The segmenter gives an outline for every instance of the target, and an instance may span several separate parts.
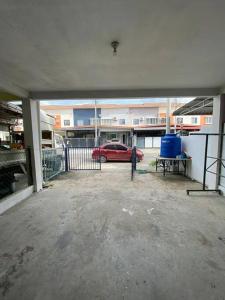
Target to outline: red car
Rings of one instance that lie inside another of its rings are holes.
[[[100,146],[99,148],[93,150],[92,154],[92,158],[96,160],[100,158],[100,160],[103,164],[107,161],[131,161],[132,148],[131,148],[119,143],[111,143]],[[138,149],[137,148],[136,154],[137,152],[137,160],[138,162],[142,160],[144,156],[143,152]]]

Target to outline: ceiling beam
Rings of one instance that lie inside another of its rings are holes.
[[[210,96],[215,96],[219,94],[220,90],[219,88],[180,88],[176,89],[126,89],[120,90],[84,90],[62,91],[36,91],[30,92],[29,97],[33,99],[40,100],[52,100],[75,99],[99,99],[132,98],[146,98],[153,97],[157,98],[176,97],[187,97]]]

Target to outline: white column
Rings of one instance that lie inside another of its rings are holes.
[[[209,132],[214,133],[221,134],[222,132],[223,125],[224,121],[224,116],[225,112],[224,105],[225,102],[224,95],[219,95],[213,98],[213,122]],[[219,136],[209,136],[208,152],[208,156],[214,157],[216,158],[220,158],[221,154],[221,137]],[[208,187],[214,189],[214,188],[218,188],[219,180],[220,163],[219,162],[214,164],[214,166],[210,168],[210,171],[216,172],[218,174],[217,175],[209,173],[207,173],[206,178],[206,182],[208,185]],[[207,161],[207,166],[209,166],[215,159],[208,158]]]
[[[95,99],[95,147],[99,146],[98,145],[98,134],[97,119],[97,102]]]
[[[31,171],[34,188],[36,192],[40,191],[42,188],[42,177],[41,154],[41,149],[40,126],[40,108],[39,101],[34,100],[30,99],[23,99],[23,121],[24,129],[25,147],[30,149]]]
[[[166,120],[166,134],[169,134],[170,132],[170,109],[171,111],[170,106],[170,98],[168,98],[167,101],[167,105]]]
[[[224,130],[225,116],[225,95],[223,94],[214,98],[213,105],[213,131],[222,134]],[[225,137],[220,136],[215,142],[217,142],[217,151],[216,153],[218,158],[223,158],[225,157],[225,153],[224,144]],[[217,167],[217,172],[219,175],[220,169],[221,171],[224,176],[224,170],[222,166],[218,162]],[[216,186],[218,187],[218,186],[220,182],[220,176],[217,175],[217,179]],[[219,186],[220,189],[225,193],[225,189],[223,186]],[[224,186],[224,180],[222,177],[223,184]],[[222,142],[223,140],[223,144],[222,146]]]

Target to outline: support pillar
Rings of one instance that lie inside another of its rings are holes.
[[[169,134],[170,132],[170,110],[171,112],[170,103],[170,98],[168,98],[167,101],[167,105],[166,120],[166,134]]]
[[[225,115],[225,94],[222,94],[214,98],[213,105],[213,131],[217,132],[221,134],[225,133],[224,131]],[[225,157],[224,152],[225,154],[224,143],[225,137],[219,136],[221,137],[218,137],[217,145],[218,143],[217,152],[217,157],[219,158],[223,158]],[[219,162],[217,165],[217,171],[218,175],[216,181],[216,188],[218,188],[222,189],[224,194],[225,190],[224,187],[220,187],[220,181],[221,179],[219,175],[221,171],[224,173],[224,170],[221,170],[223,168]]]
[[[31,172],[32,178],[29,178],[29,183],[34,185],[34,191],[39,192],[42,188],[42,177],[41,154],[41,148],[40,125],[40,108],[39,101],[34,100],[30,99],[23,99],[22,103],[23,105],[23,123],[24,129],[25,147],[29,150],[30,158],[30,162]]]
[[[213,133],[222,134],[223,132],[223,125],[225,121],[225,95],[223,94],[215,97],[214,96],[213,103],[213,122],[209,132]],[[223,151],[222,146],[223,137],[218,135],[219,136],[210,136],[209,139],[208,156],[210,156],[207,161],[207,165],[208,167],[211,163],[215,160],[210,158],[210,157],[214,157],[220,159],[221,159],[223,155],[222,152]],[[206,181],[209,189],[221,189],[220,184],[221,161],[220,163],[219,159],[210,170],[216,173],[216,175],[211,173],[207,173],[207,179]]]

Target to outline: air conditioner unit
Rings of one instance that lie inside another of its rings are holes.
[[[142,117],[141,116],[140,121],[144,121],[144,117]]]

